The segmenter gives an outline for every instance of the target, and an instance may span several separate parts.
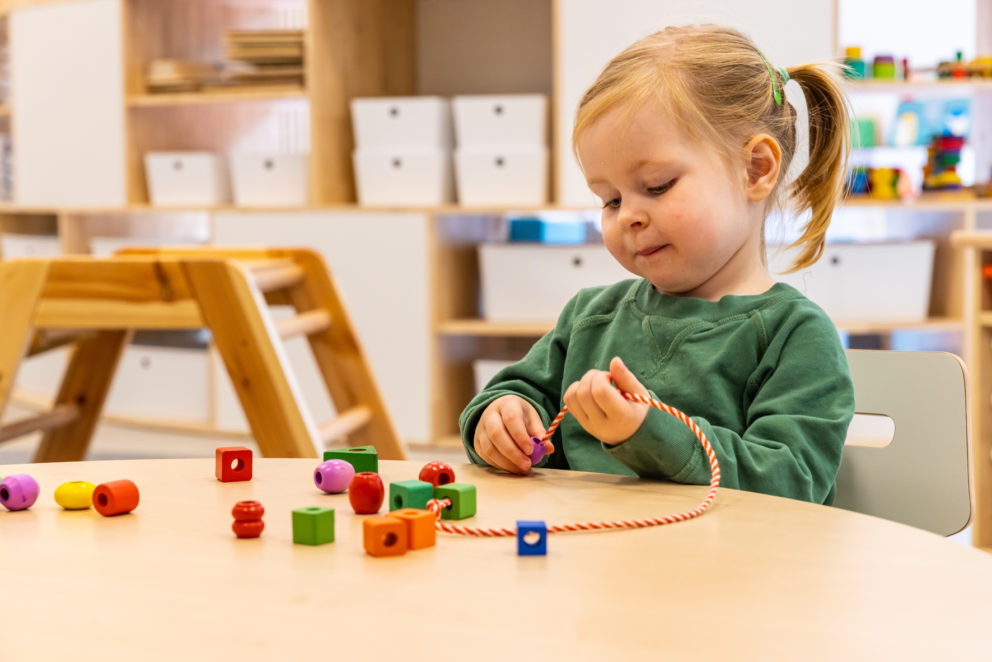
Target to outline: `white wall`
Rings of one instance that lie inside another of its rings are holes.
[[[558,58],[560,78],[557,120],[559,165],[558,180],[561,202],[572,205],[597,205],[597,200],[588,190],[571,152],[571,127],[578,101],[609,59],[635,40],[669,25],[708,22],[723,24],[740,29],[751,37],[775,66],[787,66],[834,57],[835,23],[834,3],[830,0],[810,0],[800,3],[783,0],[749,0],[745,3],[717,0],[560,0]]]

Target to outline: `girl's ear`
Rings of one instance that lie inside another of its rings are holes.
[[[763,200],[769,196],[774,188],[780,173],[782,157],[781,149],[777,141],[767,134],[758,134],[751,138],[744,149],[744,154],[747,176],[746,186],[748,200],[757,201]]]

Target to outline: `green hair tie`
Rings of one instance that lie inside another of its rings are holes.
[[[763,54],[759,51],[758,53],[766,67],[772,80],[773,97],[777,105],[781,105],[783,101],[782,92],[778,87],[776,81],[775,72]],[[790,76],[784,67],[778,67],[777,69],[783,80],[783,84],[788,83],[790,79]]]

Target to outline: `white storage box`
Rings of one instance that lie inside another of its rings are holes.
[[[449,152],[438,149],[408,149],[376,150],[358,149],[353,154],[358,200],[360,204],[370,206],[436,206],[450,203],[453,199],[453,174]]]
[[[109,414],[125,417],[203,423],[208,422],[210,417],[209,356],[207,350],[131,344],[124,351],[112,383],[105,410]]]
[[[60,255],[61,251],[59,237],[55,235],[34,235],[6,233],[0,233],[0,258],[9,259],[27,257],[51,257]]]
[[[548,173],[548,149],[542,147],[476,148],[460,147],[454,153],[458,202],[462,205],[473,206],[498,205],[541,205],[547,203]]]
[[[547,146],[548,101],[546,95],[468,95],[454,97],[452,102],[456,140],[459,147],[478,146]]]
[[[779,274],[791,264],[790,255],[770,247],[769,252],[772,276],[795,287],[824,309],[831,318],[840,323],[865,320],[883,322],[918,322],[928,318],[935,246],[933,241],[922,240],[896,243],[875,243],[827,244],[823,256],[811,267],[792,274]]]
[[[308,158],[306,154],[269,154],[231,153],[229,159],[233,196],[236,205],[250,207],[302,207],[308,205]]]
[[[148,152],[145,156],[145,161],[150,201],[154,206],[215,206],[230,203],[230,187],[225,159],[220,155],[209,152]]]
[[[612,284],[635,276],[618,264],[603,245],[560,246],[485,244],[479,247],[483,317],[493,322],[553,322],[569,299],[584,287]]]
[[[414,96],[410,97],[372,97],[351,99],[351,109],[356,149],[415,147],[431,149],[450,149],[452,145],[452,133],[449,101],[443,97]]]
[[[512,365],[513,361],[486,359],[479,359],[472,362],[475,388],[476,393],[480,392],[498,372],[507,366]]]

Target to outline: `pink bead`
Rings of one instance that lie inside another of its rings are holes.
[[[340,493],[347,490],[355,473],[355,469],[351,463],[338,459],[331,459],[320,463],[314,473],[314,483],[318,488],[327,493]]]
[[[5,477],[0,483],[0,503],[9,510],[13,511],[26,509],[34,504],[39,494],[39,486],[36,480],[26,474],[17,474]]]

